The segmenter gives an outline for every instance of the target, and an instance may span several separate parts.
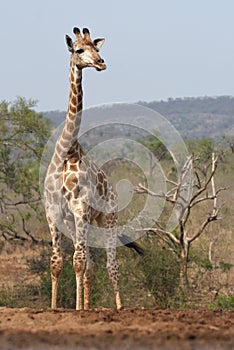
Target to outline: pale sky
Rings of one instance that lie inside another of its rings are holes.
[[[0,25],[1,53],[0,76],[0,100],[12,101],[18,96],[39,100],[37,109],[41,111],[52,110],[66,110],[69,90],[68,76],[69,72],[69,57],[64,38],[65,34],[72,36],[73,26],[89,28],[93,39],[101,36],[106,39],[100,53],[107,65],[107,71],[99,72],[93,69],[86,69],[84,73],[84,103],[86,107],[104,103],[148,101],[166,99],[170,97],[234,95],[234,19],[234,0],[146,0],[142,1],[106,0],[85,1],[77,0],[43,0],[37,1],[29,0],[2,1],[0,7],[1,18]]]

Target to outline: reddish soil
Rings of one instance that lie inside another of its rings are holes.
[[[44,309],[39,310],[26,308],[20,309],[11,309],[3,307],[0,311],[0,349],[82,349],[119,349],[123,350],[132,349],[144,350],[151,349],[190,349],[197,350],[234,349],[234,311],[184,310],[140,309],[125,309],[118,312],[111,309],[98,309],[90,311],[79,311],[59,309],[58,310]]]

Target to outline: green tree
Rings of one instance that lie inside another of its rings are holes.
[[[138,140],[149,149],[158,159],[158,161],[160,161],[170,156],[166,146],[163,143],[163,142],[158,139],[156,135],[155,136],[151,135],[149,135],[143,139]]]
[[[40,161],[45,143],[50,135],[50,122],[34,110],[36,102],[32,100],[28,100],[19,97],[12,104],[3,100],[0,104],[0,210],[0,235],[6,239],[26,239],[30,237],[34,240],[34,234],[31,234],[28,223],[36,215],[37,219],[42,217],[41,215],[42,209],[39,185],[39,171]]]
[[[210,163],[212,153],[215,152],[215,148],[213,140],[209,138],[203,138],[199,140],[191,140],[187,142],[187,144],[189,151],[195,154],[195,155],[198,159],[200,164],[206,164],[207,162]]]
[[[154,160],[154,155],[156,157],[158,162],[168,159],[170,160],[171,158],[170,154],[163,142],[158,139],[156,135],[157,135],[157,131],[155,131],[155,136],[153,135],[149,135],[145,138],[139,139],[139,142],[143,144],[151,153],[149,155],[149,172],[151,176],[153,173],[153,171],[156,166],[156,164]]]

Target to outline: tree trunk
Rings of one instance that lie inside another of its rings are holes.
[[[188,260],[189,246],[187,243],[183,242],[183,246],[181,247],[180,266],[180,285],[182,289],[182,290],[186,290],[189,288],[188,271]]]
[[[152,176],[153,175],[153,171],[156,165],[154,161],[154,159],[152,153],[150,153],[149,166],[149,175]]]

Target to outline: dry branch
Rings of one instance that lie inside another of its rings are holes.
[[[217,169],[218,159],[213,152],[211,162],[203,171],[194,165],[194,156],[189,157],[182,169],[177,183],[166,178],[166,182],[175,186],[164,193],[155,193],[140,183],[135,190],[135,192],[140,194],[144,193],[156,197],[163,198],[167,201],[180,208],[180,211],[177,217],[178,222],[179,238],[162,227],[156,222],[156,227],[141,229],[146,232],[152,232],[158,236],[163,242],[167,244],[168,248],[177,254],[180,252],[181,264],[181,286],[188,286],[187,269],[188,255],[191,244],[200,237],[211,222],[219,219],[218,214],[220,210],[217,205],[217,199],[220,192],[227,188],[223,187],[216,189],[214,176]],[[205,218],[195,233],[189,235],[188,223],[193,209],[200,204],[207,201],[213,201],[211,210],[207,214]],[[193,167],[195,178],[195,184],[193,187],[193,192],[190,199],[183,197],[183,190],[186,189],[187,177],[190,173],[191,167]]]

